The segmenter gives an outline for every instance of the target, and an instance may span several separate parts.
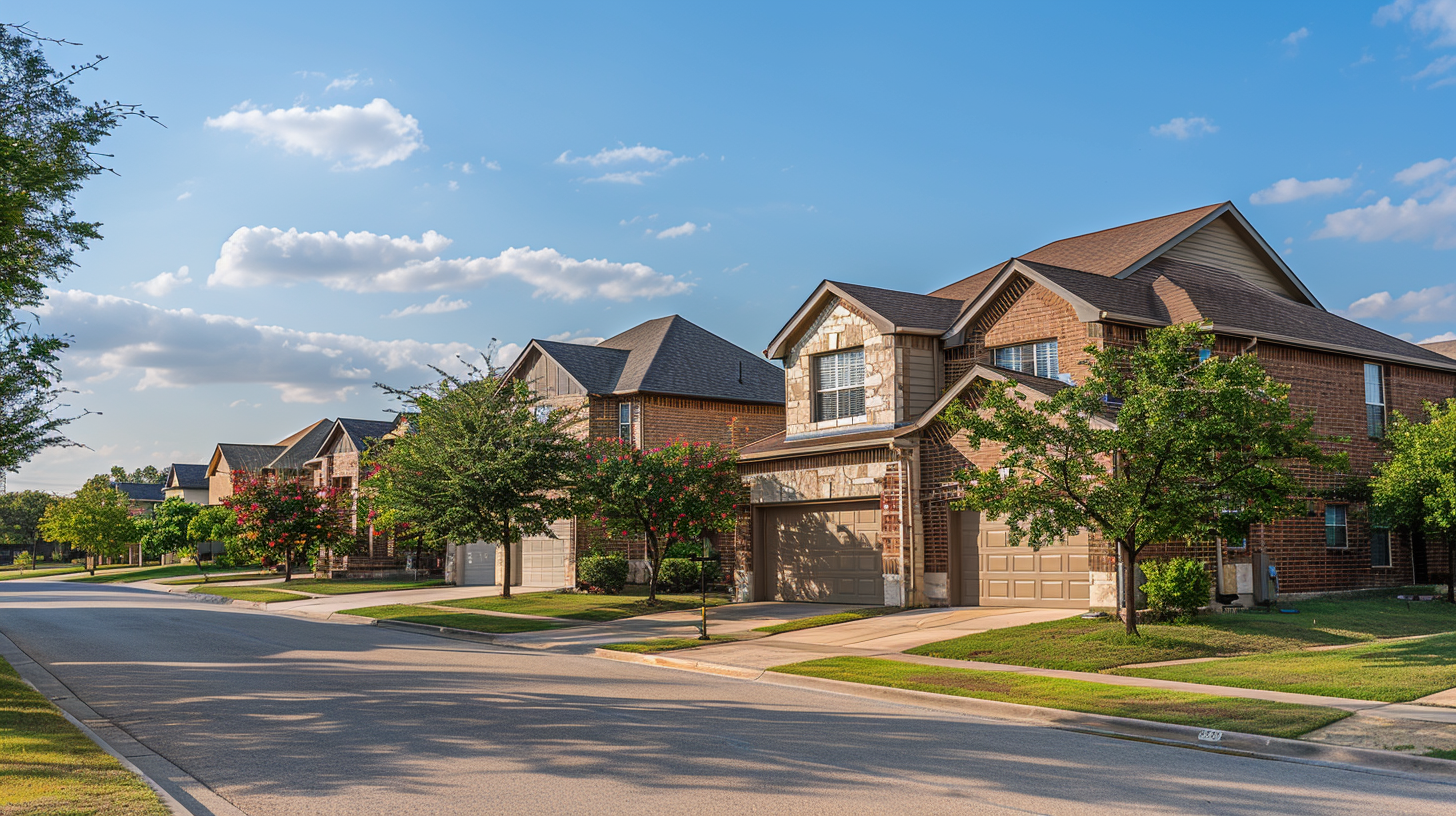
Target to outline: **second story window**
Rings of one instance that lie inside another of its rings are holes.
[[[864,370],[864,350],[860,348],[847,351],[822,355],[812,358],[813,406],[813,421],[818,422],[865,415]]]
[[[1325,512],[1326,544],[1327,548],[1343,549],[1348,547],[1347,530],[1347,507],[1343,505],[1332,505],[1326,505]]]
[[[994,365],[1032,375],[1052,379],[1057,378],[1059,373],[1058,360],[1058,344],[1056,340],[995,349],[992,352]]]
[[[633,444],[633,409],[631,403],[624,402],[619,405],[619,419],[618,417],[619,431],[618,436],[624,441],[630,444]]]
[[[1385,400],[1383,384],[1383,365],[1366,363],[1364,367],[1365,398],[1367,418],[1367,429],[1369,438],[1381,438],[1384,434],[1385,412]]]

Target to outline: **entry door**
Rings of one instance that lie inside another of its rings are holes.
[[[1010,546],[1007,525],[999,520],[981,519],[977,536],[979,576],[979,604],[985,606],[1018,606],[1086,609],[1089,605],[1090,583],[1087,535],[1084,531],[1055,545],[1035,550],[1026,545]]]
[[[972,511],[961,511],[951,510],[949,519],[951,536],[950,543],[950,570],[948,579],[951,606],[974,606],[979,604],[979,563],[977,546],[979,513]]]

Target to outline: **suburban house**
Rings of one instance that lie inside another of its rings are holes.
[[[1198,321],[1212,328],[1216,355],[1254,354],[1275,378],[1290,385],[1293,405],[1316,413],[1315,433],[1347,438],[1353,477],[1370,475],[1389,410],[1416,416],[1422,402],[1456,396],[1456,360],[1331,314],[1231,203],[1222,203],[1050,243],[924,295],[825,280],[771,340],[765,354],[784,363],[787,388],[785,428],[742,449],[739,462],[745,493],[732,546],[735,596],[740,600],[796,600],[898,605],[977,605],[1115,608],[1116,556],[1112,547],[1083,533],[1041,550],[1007,547],[1006,525],[949,507],[962,493],[952,474],[972,461],[990,466],[997,457],[948,432],[935,418],[954,399],[974,401],[981,388],[1014,379],[1033,400],[1086,377],[1085,346],[1136,345],[1150,327]],[[1306,514],[1251,529],[1248,539],[1204,546],[1167,545],[1165,554],[1190,552],[1215,568],[1218,589],[1252,601],[1255,563],[1275,566],[1281,593],[1300,593],[1427,582],[1451,574],[1441,548],[1390,530],[1372,529],[1364,504],[1350,496],[1345,475],[1307,476]]]
[[[406,418],[402,415],[394,420],[368,420],[341,418],[334,421],[311,457],[302,463],[303,469],[311,473],[316,487],[323,489],[331,488],[349,499],[351,509],[357,508],[360,473],[360,457],[373,443],[400,433]],[[321,577],[362,576],[398,572],[406,554],[396,554],[394,538],[376,530],[354,510],[350,515],[362,549],[353,555],[336,555],[328,552],[316,562],[315,573]]]
[[[162,483],[124,482],[112,482],[112,487],[127,497],[129,515],[135,518],[149,516],[164,499]],[[138,542],[128,546],[127,564],[142,564],[142,545]]]
[[[178,497],[192,504],[204,505],[209,504],[208,481],[208,464],[182,464],[174,463],[169,466],[167,479],[163,486],[164,498]]]
[[[1451,358],[1456,358],[1456,340],[1446,340],[1442,341],[1429,342],[1420,344],[1422,347]]]
[[[503,376],[526,381],[548,406],[581,412],[579,431],[585,438],[621,438],[639,447],[657,447],[675,440],[718,443],[736,448],[784,428],[784,370],[677,315],[650,320],[593,346],[533,339]],[[625,552],[633,562],[633,580],[646,580],[644,541],[607,541],[598,530],[572,518],[554,523],[551,535],[527,538],[520,545],[520,557],[513,559],[513,582],[528,586],[564,586],[574,583],[576,554],[594,545]],[[458,584],[497,581],[494,545],[471,545],[489,549],[489,555],[460,546],[452,562]]]
[[[232,473],[236,471],[259,473],[302,472],[304,462],[314,457],[333,425],[328,419],[322,419],[272,445],[218,443],[204,473],[208,484],[208,504],[217,505],[233,493]]]

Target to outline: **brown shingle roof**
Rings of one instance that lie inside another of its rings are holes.
[[[934,291],[928,294],[933,297],[954,299],[965,303],[977,298],[998,272],[1006,264],[1003,262],[976,274],[960,280]]]
[[[884,428],[879,430],[854,433],[834,434],[791,440],[786,440],[786,431],[780,431],[746,446],[739,451],[739,460],[775,457],[813,451],[822,448],[830,448],[850,446],[860,443],[891,439],[914,431],[913,427],[905,426],[898,428]]]
[[[1119,274],[1208,215],[1223,204],[1215,204],[1053,242],[1023,255],[1021,259],[1110,277]]]

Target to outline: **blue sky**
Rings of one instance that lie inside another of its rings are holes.
[[[71,436],[89,448],[46,452],[9,479],[10,487],[69,490],[106,467],[205,461],[216,442],[271,442],[322,416],[378,417],[388,404],[370,385],[425,381],[426,365],[501,343],[504,357],[533,337],[600,338],[672,312],[759,351],[821,278],[926,292],[1057,238],[1232,199],[1327,306],[1416,341],[1456,331],[1456,0],[1393,3],[1072,4],[392,4],[20,3],[8,17],[86,45],[50,51],[56,65],[101,52],[111,59],[76,84],[79,95],[140,102],[167,127],[131,121],[104,145],[120,175],[95,178],[77,201],[81,216],[104,222],[104,235],[41,311],[43,327],[77,337],[65,367],[75,406],[102,412],[72,424]]]

